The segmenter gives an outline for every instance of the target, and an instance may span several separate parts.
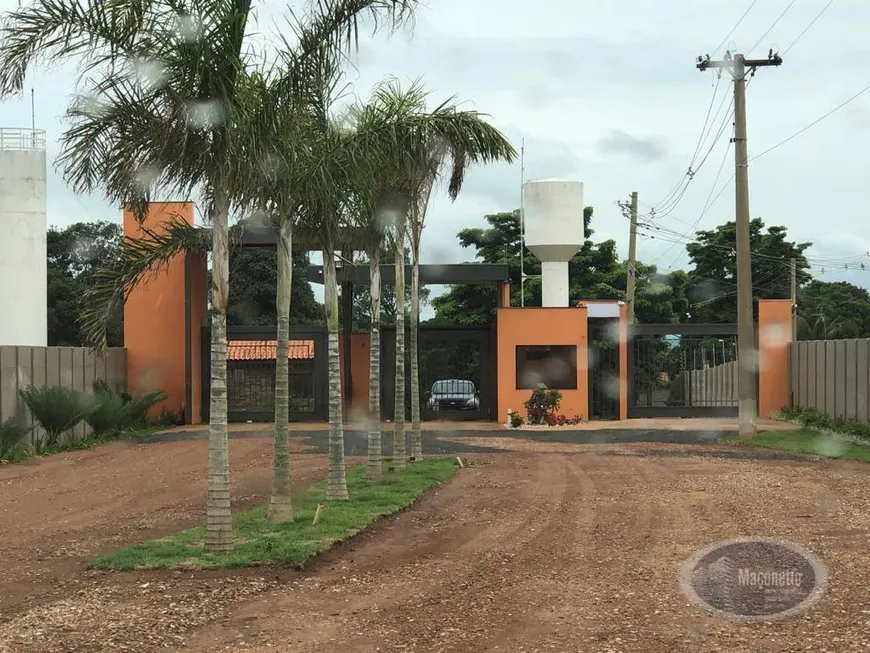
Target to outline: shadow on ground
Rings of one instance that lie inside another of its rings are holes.
[[[537,442],[550,442],[568,444],[602,444],[657,443],[691,445],[715,443],[733,434],[722,431],[696,431],[604,429],[595,431],[564,430],[541,433],[525,430],[520,431],[500,430],[425,431],[423,437],[424,455],[453,455],[498,453],[510,450],[494,443],[490,446],[480,445],[480,440],[490,438],[507,438]],[[677,457],[698,456],[736,460],[804,460],[803,456],[759,450],[745,450],[739,451],[698,449],[677,450],[639,449],[629,453],[600,451],[604,455],[633,456],[668,456]],[[328,454],[328,432],[324,430],[308,431],[294,431],[291,436],[303,442],[309,453]],[[349,456],[365,456],[367,452],[367,433],[356,429],[345,429],[345,453]],[[207,433],[200,431],[179,431],[148,436],[141,439],[142,443],[173,442],[206,439]],[[230,438],[237,439],[269,437],[264,431],[230,431]],[[392,453],[392,432],[385,430],[382,435],[385,456]],[[474,444],[462,442],[467,439],[476,440]],[[570,454],[577,455],[587,452],[577,451]]]

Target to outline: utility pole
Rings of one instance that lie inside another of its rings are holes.
[[[635,308],[636,278],[637,274],[636,265],[637,217],[638,219],[638,192],[631,192],[630,215],[630,233],[627,288],[626,294],[628,303],[627,310],[627,320],[628,324],[634,324]]]
[[[750,217],[745,93],[747,68],[753,77],[758,67],[781,66],[782,58],[770,50],[767,59],[749,60],[741,54],[726,53],[725,59],[717,61],[711,60],[709,55],[698,57],[696,67],[703,72],[710,68],[727,69],[732,76],[734,84],[734,118],[736,221],[738,352],[738,390],[739,434],[740,438],[751,438],[757,434],[757,406],[756,393],[757,359],[754,331],[750,235]]]
[[[791,290],[790,294],[791,300],[791,316],[792,338],[792,342],[797,342],[797,262],[795,258],[792,258],[790,262]]]

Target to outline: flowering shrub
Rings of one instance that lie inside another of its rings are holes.
[[[547,424],[548,417],[554,416],[558,410],[561,400],[561,391],[548,389],[543,387],[534,389],[529,398],[524,404],[527,411],[529,424],[536,425],[540,425]]]
[[[574,425],[578,424],[582,421],[580,417],[576,415],[570,418],[564,415],[558,414],[560,415],[548,415],[545,420],[545,423],[549,426],[559,426]]]

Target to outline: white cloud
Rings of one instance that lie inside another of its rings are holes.
[[[643,207],[659,202],[686,172],[712,94],[714,72],[699,73],[693,64],[697,54],[722,55],[712,50],[734,25],[744,8],[682,0],[664,3],[643,0],[576,2],[553,0],[535,11],[508,10],[500,0],[442,0],[420,11],[413,32],[370,40],[366,31],[350,77],[362,97],[387,74],[410,80],[422,76],[435,101],[455,95],[486,114],[516,142],[526,138],[526,175],[529,179],[553,176],[573,177],[584,181],[588,204],[594,205],[596,238],[615,237],[624,256],[627,248],[628,225],[614,204],[637,189]],[[834,259],[870,250],[870,222],[862,214],[862,191],[870,166],[864,154],[870,144],[870,94],[749,165],[752,213],[769,223],[787,225],[791,238],[818,243],[809,255]],[[749,154],[756,155],[785,139],[860,90],[870,61],[864,28],[870,21],[870,3],[842,2],[834,4],[785,56],[781,68],[760,70],[748,89]],[[454,204],[441,196],[434,200],[423,247],[427,262],[468,261],[473,253],[460,249],[455,233],[467,226],[482,226],[484,213],[513,210],[519,203],[519,164],[470,171],[464,192]],[[62,131],[60,117],[73,92],[73,67],[31,75],[24,97],[0,104],[0,126],[30,125],[30,86],[36,89],[36,122],[54,143]],[[717,191],[733,173],[733,150],[724,159],[728,128],[672,213],[660,219],[664,226],[683,232],[698,219],[723,160]],[[74,199],[56,172],[49,175],[49,222],[60,225],[83,219],[120,219],[119,211],[97,196]],[[749,55],[764,56],[770,46],[787,47],[819,11],[820,3],[797,3]],[[779,3],[758,3],[728,41],[742,50],[754,45],[782,11]],[[657,143],[661,157],[645,158],[604,153],[598,148],[603,138],[620,133]],[[696,226],[707,229],[733,218],[733,189],[729,185]],[[259,14],[258,31],[268,34],[285,11],[285,3],[267,0]],[[641,239],[638,254],[643,261],[656,260],[671,243]],[[686,257],[676,246],[657,263],[683,265]],[[866,286],[870,274],[843,270],[843,277]],[[0,11],[15,7],[17,0],[0,0]],[[722,79],[719,93],[728,92],[728,80]],[[824,278],[841,278],[827,270]]]

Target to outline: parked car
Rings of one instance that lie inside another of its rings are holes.
[[[478,410],[480,406],[479,394],[473,382],[467,380],[453,379],[443,379],[435,382],[432,386],[427,403],[428,409],[432,411],[449,410]]]

